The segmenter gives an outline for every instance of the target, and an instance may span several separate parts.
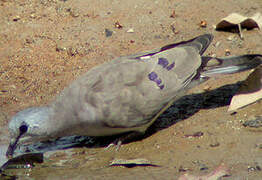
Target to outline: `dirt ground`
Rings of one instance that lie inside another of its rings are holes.
[[[257,30],[244,31],[244,40],[240,39],[237,34],[215,31],[213,26],[222,18],[233,12],[237,12],[243,15],[250,16],[257,12],[262,12],[262,0],[203,0],[199,1],[191,0],[127,0],[123,1],[117,0],[21,0],[0,0],[0,124],[1,144],[8,143],[8,133],[6,127],[11,116],[26,107],[43,105],[49,102],[65,87],[73,80],[89,69],[97,65],[116,57],[152,49],[171,43],[189,39],[204,33],[212,33],[215,39],[205,53],[211,55],[224,56],[229,49],[231,55],[238,55],[250,53],[261,53],[262,43],[262,32]],[[30,169],[11,169],[5,173],[17,176],[21,179],[176,179],[184,173],[195,174],[204,174],[211,171],[223,163],[230,169],[231,176],[222,179],[262,179],[262,134],[260,129],[253,130],[246,128],[241,124],[255,115],[262,115],[261,101],[240,110],[235,114],[229,114],[227,110],[230,99],[238,87],[237,82],[244,80],[250,72],[244,72],[237,74],[217,77],[191,90],[188,96],[174,104],[153,126],[148,136],[139,141],[132,142],[122,146],[118,153],[112,149],[107,151],[102,148],[84,148],[70,149],[70,155],[59,154]],[[127,168],[123,167],[109,167],[109,162],[116,158],[126,159],[145,158],[157,166]],[[200,27],[200,21],[206,21],[207,27]],[[200,132],[198,137],[187,136]]]

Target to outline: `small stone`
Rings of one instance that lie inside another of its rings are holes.
[[[262,126],[262,116],[255,116],[257,117],[253,117],[251,118],[247,121],[243,123],[244,128],[245,127],[256,128],[261,128]]]
[[[227,38],[228,41],[233,41],[235,37],[236,36],[232,35]]]
[[[218,142],[213,142],[215,143],[211,143],[210,146],[211,147],[217,147],[221,144]]]
[[[181,166],[180,166],[178,170],[180,172],[186,172],[187,171],[191,169]]]
[[[17,21],[21,19],[21,17],[17,15],[13,17],[12,20],[16,22]]]
[[[192,163],[198,166],[199,166],[199,170],[203,171],[208,169],[208,166],[201,162],[202,161],[196,160],[194,161],[192,161]]]
[[[36,19],[36,15],[33,13],[29,16],[34,19],[35,17]]]
[[[204,133],[200,131],[196,132],[192,134],[188,134],[183,137],[190,138],[200,137],[204,135]]]
[[[113,33],[114,32],[108,29],[105,29],[105,33],[106,37],[108,37],[112,36]]]
[[[248,172],[257,171],[261,171],[261,167],[257,165],[255,166],[248,166],[248,170],[247,168]]]
[[[134,33],[134,32],[133,28],[131,28],[127,30],[127,33]]]

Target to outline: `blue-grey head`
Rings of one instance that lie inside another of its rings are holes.
[[[48,135],[48,131],[47,122],[50,117],[50,111],[51,111],[49,107],[32,107],[34,108],[29,108],[19,112],[14,116],[12,118],[10,122],[9,123],[9,131],[11,138],[9,146],[7,151],[5,155],[9,157],[12,156],[16,148],[19,144],[30,143],[45,140],[45,139]]]

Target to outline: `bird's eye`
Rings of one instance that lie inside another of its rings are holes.
[[[26,125],[21,125],[19,129],[21,134],[25,133],[26,131],[27,133],[28,127],[27,125]]]

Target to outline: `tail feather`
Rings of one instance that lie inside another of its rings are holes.
[[[248,55],[236,56],[222,58],[204,57],[203,55],[202,60],[202,69],[200,73],[202,77],[208,77],[213,76],[219,74],[230,74],[247,70],[252,69],[262,64],[262,55],[258,54],[246,54]]]

